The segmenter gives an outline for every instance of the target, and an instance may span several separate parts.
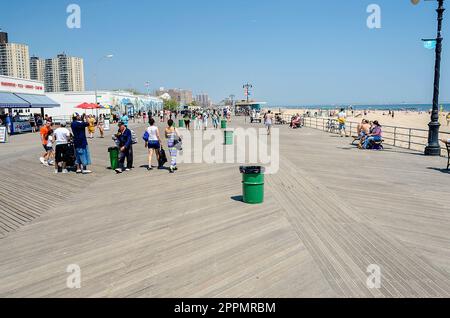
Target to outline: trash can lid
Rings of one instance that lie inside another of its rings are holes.
[[[116,146],[114,147],[109,147],[108,150],[110,152],[115,150],[119,150],[120,149]]]
[[[241,166],[240,168],[240,172],[244,174],[260,174],[265,172],[265,168],[261,166]]]

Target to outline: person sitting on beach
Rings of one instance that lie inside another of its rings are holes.
[[[382,131],[381,126],[378,121],[374,121],[373,124],[373,126],[369,134],[364,138],[364,142],[362,146],[363,149],[368,149],[369,145],[373,142],[381,142],[382,140]]]

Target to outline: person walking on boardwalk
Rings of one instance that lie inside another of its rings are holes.
[[[89,148],[86,136],[86,129],[89,125],[86,121],[85,116],[81,117],[78,113],[74,113],[73,120],[71,126],[72,132],[74,139],[74,143],[76,159],[75,163],[77,167],[76,174],[89,174],[93,172],[87,169],[90,164],[91,166],[91,160],[90,155]]]
[[[89,115],[88,118],[87,123],[88,121],[88,126],[89,138],[92,139],[94,138],[95,128],[96,121],[93,115]]]
[[[207,112],[208,111],[205,111],[202,116],[203,122],[203,129],[206,130],[207,130],[208,124],[208,116],[209,116]]]
[[[185,124],[186,129],[189,130],[190,130],[190,127],[191,117],[189,113],[190,112],[186,112],[184,115],[183,119]]]
[[[144,125],[146,122],[147,124],[147,113],[144,111],[142,115]]]
[[[271,130],[273,122],[273,116],[270,110],[269,110],[267,114],[265,115],[264,119],[264,123],[267,129],[268,136],[269,135],[271,135]]]
[[[102,114],[101,114],[98,119],[97,126],[99,130],[100,134],[100,138],[104,138],[104,134],[105,120],[105,116]]]
[[[212,121],[214,129],[218,129],[219,123],[219,117],[216,111],[214,111],[212,115]]]
[[[170,173],[174,173],[174,171],[178,170],[176,165],[177,151],[178,151],[177,146],[180,142],[180,135],[178,131],[174,126],[174,122],[170,119],[168,122],[168,127],[166,127],[165,131],[165,135],[167,140],[167,144],[169,152],[171,158],[171,162],[169,170],[170,170]]]
[[[346,109],[342,108],[339,113],[338,115],[339,131],[340,136],[342,137],[346,136],[345,137],[347,136],[346,127],[346,115],[345,110]],[[344,136],[342,134],[342,132],[344,132]]]
[[[203,120],[202,115],[201,113],[197,113],[196,115],[195,128],[197,130],[202,130],[202,124]]]
[[[51,126],[48,132],[46,137],[47,141],[47,147],[46,147],[48,151],[48,165],[53,165],[54,163],[54,148],[53,150],[54,139],[53,132],[54,134],[53,125],[52,123]]]
[[[55,173],[58,173],[61,168],[63,173],[65,174],[69,172],[66,168],[67,159],[67,155],[69,151],[69,146],[68,148],[69,140],[71,135],[69,130],[66,127],[66,122],[61,122],[59,127],[54,131],[55,143],[56,144],[55,149]]]
[[[125,123],[121,122],[119,124],[119,131],[116,136],[118,140],[120,154],[119,152],[119,167],[115,171],[120,174],[125,171],[130,171],[132,168],[133,156],[133,152],[132,145],[133,145],[132,138],[132,134],[130,130],[126,127]],[[125,158],[127,161],[127,166],[125,169]]]
[[[153,154],[155,153],[158,164],[159,162],[159,152],[161,148],[161,140],[160,136],[159,129],[155,124],[155,120],[152,118],[150,118],[149,123],[150,126],[147,129],[145,134],[144,135],[145,147],[148,148],[148,166],[147,171],[153,170],[151,162],[152,162]]]
[[[127,128],[128,127],[129,119],[128,115],[126,113],[122,113],[124,114],[120,117],[120,122],[124,124]]]
[[[51,129],[52,122],[48,121],[45,125],[40,128],[40,134],[41,142],[45,151],[41,157],[40,156],[40,161],[43,165],[48,166],[49,156],[50,155],[49,150],[47,146],[48,140],[48,135]]]

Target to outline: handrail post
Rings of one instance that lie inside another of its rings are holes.
[[[408,145],[408,149],[411,149],[411,139],[412,135],[411,137],[412,133],[412,129],[410,127],[409,130],[409,138]]]
[[[394,127],[394,146],[396,146],[396,139],[397,131],[397,127]]]

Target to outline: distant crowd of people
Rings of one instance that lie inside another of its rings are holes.
[[[104,138],[105,126],[105,121],[109,120],[112,124],[117,124],[118,130],[112,137],[115,142],[119,152],[117,173],[122,173],[133,169],[133,145],[137,143],[136,133],[128,127],[130,120],[136,120],[143,123],[149,123],[143,138],[145,147],[148,151],[148,170],[153,171],[152,158],[156,157],[158,169],[162,169],[164,165],[168,160],[162,145],[160,130],[155,124],[158,117],[160,123],[167,123],[164,133],[170,158],[169,172],[173,173],[178,170],[177,165],[177,152],[181,150],[182,141],[181,135],[175,125],[176,118],[183,121],[186,129],[206,130],[210,125],[215,129],[219,129],[221,118],[231,122],[231,112],[227,110],[221,112],[217,110],[206,110],[175,112],[162,110],[153,112],[139,112],[136,117],[125,113],[121,114],[115,113],[108,117],[102,114],[98,116],[75,113],[69,126],[64,120],[56,129],[51,117],[45,116],[42,126],[39,126],[40,140],[44,150],[39,159],[43,166],[54,166],[55,173],[61,173],[65,174],[69,172],[69,167],[73,167],[77,174],[89,174],[93,172],[88,168],[92,164],[88,140],[93,139],[97,130],[100,138]]]

